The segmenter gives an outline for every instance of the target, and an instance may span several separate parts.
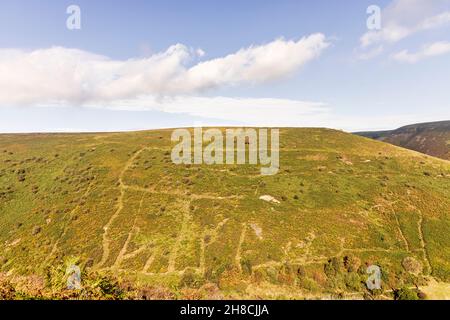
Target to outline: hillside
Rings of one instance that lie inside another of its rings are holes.
[[[360,132],[355,134],[386,142],[409,149],[444,159],[450,160],[450,121],[444,121],[440,122],[434,122],[409,125],[395,130],[389,131]]]
[[[64,294],[65,267],[73,262],[83,269],[83,283],[95,288],[84,296],[147,298],[241,298],[320,297],[324,295],[365,292],[366,265],[377,264],[383,269],[383,289],[388,290],[424,283],[428,276],[439,282],[450,282],[450,163],[377,141],[338,131],[323,129],[282,129],[280,133],[280,172],[273,176],[261,176],[258,165],[174,165],[171,161],[171,130],[89,134],[32,134],[0,135],[0,273],[0,281],[12,286],[22,295],[59,297]],[[258,198],[264,195],[273,196],[279,203],[266,202]]]

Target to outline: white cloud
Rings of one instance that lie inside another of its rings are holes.
[[[448,112],[435,113],[431,115],[425,110],[421,114],[412,112],[396,113],[392,109],[392,113],[381,115],[376,112],[369,114],[364,110],[348,115],[341,115],[328,104],[322,103],[284,99],[262,98],[246,98],[178,96],[174,98],[167,98],[159,99],[147,97],[105,105],[99,104],[82,109],[76,108],[45,107],[33,108],[33,112],[29,112],[28,108],[0,108],[0,132],[53,132],[116,131],[139,130],[162,128],[202,126],[260,126],[283,127],[324,127],[354,131],[393,129],[407,124],[440,120],[448,118]]]
[[[105,109],[138,111],[151,110],[161,111],[169,113],[184,114],[191,116],[207,119],[215,119],[223,121],[233,124],[238,123],[245,125],[264,126],[312,126],[315,124],[320,123],[323,118],[329,116],[330,109],[325,103],[273,98],[242,98],[216,97],[183,96],[159,98],[151,96],[145,96],[137,99],[117,101],[108,104],[98,103],[91,103],[89,107]],[[214,122],[208,121],[209,126]]]
[[[408,50],[404,50],[392,55],[392,58],[397,61],[407,63],[416,63],[424,59],[431,57],[445,54],[450,52],[450,42],[443,41],[437,42],[423,46],[421,50],[415,53],[410,53]]]
[[[378,46],[384,43],[391,44],[423,31],[440,28],[445,26],[450,25],[450,9],[449,11],[450,0],[394,0],[381,12],[382,26],[381,30],[372,30],[367,32],[361,36],[360,41],[361,48],[368,48],[372,46]]]
[[[369,60],[383,53],[384,49],[383,45],[379,45],[379,46],[367,50],[359,51],[361,52],[356,51],[358,55],[358,58],[362,60]]]
[[[392,129],[408,124],[447,118],[448,114],[437,115],[407,113],[392,113],[387,115],[356,113],[349,115],[339,115],[330,104],[322,102],[303,101],[287,99],[261,98],[200,97],[192,96],[182,96],[159,99],[147,96],[131,101],[118,101],[113,104],[105,105],[100,104],[90,106],[101,109],[105,109],[137,111],[152,110],[161,111],[171,114],[184,114],[203,120],[185,124],[189,126],[258,126],[281,127],[323,127],[339,129],[350,131],[362,131],[372,129]]]
[[[445,26],[449,24],[450,22],[450,11],[447,11],[440,14],[426,18],[427,19],[423,20],[419,26],[418,30],[425,30],[437,28]]]
[[[314,34],[296,41],[279,39],[264,45],[249,47],[220,58],[199,62],[197,60],[206,54],[203,50],[192,50],[181,44],[174,45],[165,51],[141,59],[117,60],[80,50],[56,47],[28,52],[11,49],[0,49],[0,105],[10,106],[21,105],[86,105],[92,102],[112,103],[122,100],[131,100],[150,95],[156,97],[184,95],[191,95],[207,89],[244,84],[250,84],[274,80],[291,74],[318,56],[329,45],[323,34]]]

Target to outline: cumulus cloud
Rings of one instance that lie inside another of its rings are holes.
[[[193,50],[181,44],[173,45],[164,52],[158,53],[142,59],[116,60],[81,50],[56,47],[28,52],[14,49],[0,49],[0,105],[8,106],[25,105],[80,105],[117,103],[119,101],[131,101],[143,96],[161,97],[183,95],[192,95],[208,89],[244,84],[251,84],[274,80],[289,75],[320,55],[329,44],[323,34],[313,34],[296,41],[281,39],[262,45],[245,48],[226,56],[205,61],[198,60],[206,54],[202,49]]]
[[[412,54],[408,50],[404,50],[392,55],[392,58],[397,61],[407,63],[416,63],[424,59],[431,57],[445,54],[450,52],[450,42],[443,41],[437,42],[423,46],[421,50]]]
[[[450,0],[394,0],[388,6],[383,9],[381,14],[382,24],[381,30],[371,30],[363,34],[360,38],[360,49],[369,51],[362,54],[363,57],[369,55],[375,56],[383,51],[384,45],[393,44],[420,32],[436,29],[450,25]]]

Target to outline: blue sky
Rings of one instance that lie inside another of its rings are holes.
[[[191,126],[195,124],[214,125],[320,126],[349,130],[386,129],[414,122],[450,119],[450,1],[443,0],[334,1],[330,0],[308,1],[190,1],[80,1],[44,1],[1,0],[0,7],[0,132],[60,131],[104,131],[146,129],[161,127]],[[81,8],[81,30],[67,30],[66,25],[66,8],[73,3]],[[381,30],[371,31],[366,28],[367,7],[373,3],[381,8]],[[365,34],[369,40],[363,43]]]

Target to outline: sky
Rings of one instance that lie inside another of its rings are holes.
[[[390,129],[417,122],[450,120],[450,0],[357,0],[337,1],[332,0],[226,1],[209,0],[121,1],[90,0],[52,1],[0,0],[0,132],[119,131],[188,126],[219,126],[326,127],[350,131]],[[74,11],[66,12],[73,4],[80,9],[80,29],[68,29],[67,21],[74,23]],[[368,10],[372,5],[381,9],[378,21],[376,11]]]

